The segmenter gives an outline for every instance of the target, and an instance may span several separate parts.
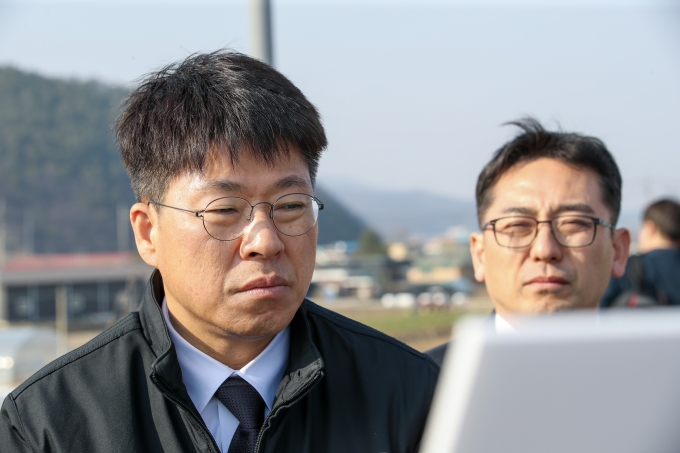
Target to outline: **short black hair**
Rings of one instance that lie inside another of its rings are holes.
[[[616,162],[602,141],[596,138],[573,133],[546,131],[537,120],[529,117],[506,123],[520,128],[521,132],[511,140],[498,149],[479,175],[476,188],[476,200],[478,219],[481,226],[486,211],[491,203],[491,190],[502,175],[519,162],[528,162],[541,158],[552,158],[576,167],[592,170],[598,175],[604,203],[610,209],[612,217],[610,221],[615,225],[620,214],[622,179]]]
[[[679,245],[680,245],[680,204],[674,200],[668,199],[662,199],[650,205],[645,211],[643,221],[651,221],[665,238]]]
[[[115,127],[123,162],[127,170],[137,200],[162,199],[171,180],[184,172],[202,172],[208,155],[217,150],[228,152],[233,165],[238,163],[241,152],[249,152],[264,163],[272,167],[278,159],[289,154],[291,147],[300,151],[308,166],[313,185],[321,152],[327,145],[327,139],[317,110],[287,78],[268,65],[248,56],[229,50],[220,50],[212,53],[191,55],[183,61],[171,64],[154,73],[148,74],[126,100]]]

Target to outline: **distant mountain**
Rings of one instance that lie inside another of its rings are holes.
[[[123,89],[92,82],[52,79],[6,67],[0,67],[0,212],[5,205],[4,214],[7,228],[6,245],[8,252],[64,253],[112,251],[118,249],[121,239],[126,249],[134,249],[134,244],[125,211],[120,219],[117,215],[118,206],[128,207],[135,201],[128,178],[120,159],[111,129],[126,93]],[[319,186],[316,193],[326,206],[320,217],[320,243],[357,239],[365,227],[364,223],[344,207],[342,202]],[[118,234],[118,219],[122,221],[123,234]]]
[[[319,219],[319,231],[318,244],[326,244],[342,240],[346,241],[357,240],[362,232],[367,228],[366,223],[347,209],[344,205],[335,195],[324,188],[323,186],[318,185],[315,189],[315,194],[324,204],[324,209],[320,212]]]
[[[5,67],[0,69],[0,199],[6,202],[7,246],[8,251],[63,252],[76,252],[117,250],[116,209],[118,204],[130,205],[134,198],[126,173],[120,161],[112,135],[111,127],[117,114],[117,109],[125,94],[124,90],[97,83],[50,79]]]
[[[422,191],[392,191],[377,189],[350,179],[336,177],[321,179],[319,183],[325,187],[349,209],[388,239],[398,239],[413,235],[429,237],[444,233],[450,226],[461,225],[470,230],[477,229],[476,209],[474,201],[459,200]]]

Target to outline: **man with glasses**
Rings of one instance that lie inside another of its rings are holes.
[[[484,283],[494,306],[493,321],[498,332],[513,332],[517,326],[517,316],[579,309],[596,310],[611,276],[619,277],[624,274],[630,241],[629,231],[615,228],[620,209],[621,193],[621,177],[614,159],[600,140],[578,134],[546,131],[536,120],[527,119],[511,123],[523,131],[498,150],[479,176],[476,191],[477,212],[481,231],[472,233],[470,245],[476,280]],[[440,364],[447,348],[446,344],[427,352]]]
[[[129,96],[117,124],[117,138],[138,202],[132,207],[130,216],[140,257],[156,269],[138,313],[132,313],[85,346],[50,364],[6,397],[0,416],[0,442],[2,453],[46,451],[55,452],[221,452],[228,453],[279,452],[416,452],[434,390],[438,368],[431,359],[384,335],[305,300],[314,268],[319,215],[324,206],[313,194],[315,174],[326,139],[317,111],[292,83],[269,66],[239,53],[198,54],[151,75]]]

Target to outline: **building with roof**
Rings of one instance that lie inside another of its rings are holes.
[[[423,244],[421,256],[413,260],[412,266],[407,273],[407,279],[410,284],[416,286],[449,284],[464,278],[472,279],[474,274],[469,242],[469,233],[459,227],[454,227],[441,236],[430,239]]]
[[[105,324],[136,307],[140,300],[143,286],[154,269],[143,262],[137,253],[119,253],[73,254],[41,255],[18,255],[8,260],[0,269],[0,320],[12,323],[31,323],[54,322],[56,312],[56,292],[59,287],[65,288],[67,296],[68,318],[76,323],[95,325]]]

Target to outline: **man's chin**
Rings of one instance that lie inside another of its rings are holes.
[[[581,308],[578,303],[570,299],[543,295],[544,296],[525,301],[522,305],[522,313],[529,315],[537,315],[543,313],[553,313],[563,311],[567,311]]]
[[[233,319],[229,322],[217,327],[222,331],[222,335],[243,341],[257,341],[268,338],[271,338],[283,330],[291,322],[279,316],[277,317],[268,317],[255,320],[248,317],[243,318],[235,324]]]
[[[244,338],[251,338],[255,339],[275,335],[285,328],[292,320],[302,301],[295,301],[288,298],[282,299],[270,298],[243,298],[231,311],[221,314],[226,318],[222,320],[223,329],[231,334]]]

